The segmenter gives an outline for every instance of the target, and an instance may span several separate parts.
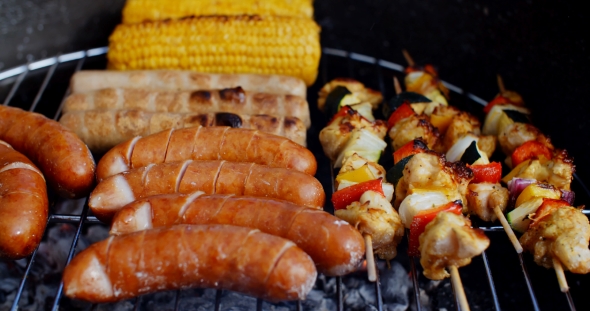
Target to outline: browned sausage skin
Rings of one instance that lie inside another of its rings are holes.
[[[208,194],[233,194],[282,199],[296,204],[318,209],[322,209],[326,197],[321,183],[312,176],[297,171],[281,168],[275,168],[251,163],[220,161],[189,161],[175,162],[148,165],[112,176],[99,183],[89,197],[89,206],[97,217],[103,221],[110,222],[114,214],[125,205],[138,199],[153,195],[179,193],[191,193],[197,191],[202,191]]]
[[[312,257],[319,272],[332,276],[344,275],[354,271],[362,261],[365,250],[363,237],[357,230],[346,222],[328,213],[299,206],[283,200],[245,196],[225,195],[205,195],[202,191],[190,194],[157,195],[134,201],[126,206],[115,215],[111,227],[111,234],[118,235],[136,231],[177,224],[227,224],[254,228],[266,233],[286,238],[294,242]]]
[[[68,198],[79,198],[88,194],[94,185],[95,162],[87,146],[71,131],[56,122],[36,113],[27,112],[20,109],[0,105],[0,139],[4,140],[26,156],[41,169],[49,184],[62,196]]]
[[[307,149],[285,138],[255,130],[237,129],[226,127],[196,127],[176,130],[171,129],[142,138],[136,138],[116,146],[104,155],[97,165],[97,178],[99,182],[108,177],[125,171],[152,163],[158,163],[189,160],[222,160],[242,162],[248,162],[291,169],[314,175],[317,169],[317,163],[312,153]]]
[[[47,223],[48,209],[48,201],[45,180],[41,172],[31,161],[4,142],[0,140],[0,258],[19,259],[30,255],[39,244],[43,235]]]
[[[129,298],[151,292],[192,287],[204,287],[225,289],[243,292],[250,295],[273,301],[304,299],[315,283],[317,272],[311,259],[291,241],[263,233],[255,229],[225,225],[179,225],[171,227],[163,227],[110,238],[94,244],[77,255],[65,269],[63,275],[65,296],[97,303],[111,302]]]

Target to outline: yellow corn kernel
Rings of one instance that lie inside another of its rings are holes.
[[[171,21],[119,25],[111,35],[108,54],[109,68],[121,70],[156,69],[186,69],[214,73],[243,73],[278,74],[295,76],[305,81],[307,85],[312,85],[316,78],[321,52],[319,41],[320,28],[314,21],[304,18],[265,16],[203,16]],[[297,49],[305,51],[303,55],[296,53]]]
[[[123,23],[127,24],[138,23],[148,21],[156,21],[170,19],[177,19],[191,16],[214,15],[261,15],[284,16],[304,18],[312,18],[313,14],[313,9],[312,0],[270,0],[266,1],[256,0],[186,0],[165,1],[163,0],[127,0],[125,7],[123,9]]]

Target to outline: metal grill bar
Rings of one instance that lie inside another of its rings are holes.
[[[4,105],[8,106],[8,105],[16,93],[16,92],[20,86],[20,85],[29,71],[29,65],[26,65],[25,70],[21,73],[20,74],[15,82],[3,104]]]
[[[29,107],[29,111],[34,111],[39,102],[39,101],[43,94],[47,86],[57,67],[59,63],[56,61],[50,68],[47,73],[32,104],[30,108]]]
[[[88,203],[88,197],[85,201],[80,220],[78,224],[76,232],[66,261],[66,265],[69,264],[73,257],[81,232],[84,222],[89,210]],[[59,285],[52,308],[52,311],[57,311],[59,306],[59,302],[61,298],[63,291],[63,279]]]
[[[534,292],[532,286],[530,278],[528,274],[528,271],[524,263],[522,253],[518,253],[518,256],[522,270],[529,293],[533,306],[533,307],[535,311],[539,311],[540,309]]]
[[[490,289],[492,294],[494,305],[494,307],[496,311],[500,311],[501,310],[500,305],[498,299],[497,293],[495,288],[493,279],[489,265],[488,258],[485,250],[482,254],[482,258],[484,262],[485,267],[489,285],[490,285]]]

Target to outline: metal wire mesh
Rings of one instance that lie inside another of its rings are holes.
[[[104,57],[107,50],[106,46],[57,56],[33,62],[0,72],[0,83],[13,83],[4,100],[4,105],[9,105],[31,72],[46,70],[45,76],[38,89],[32,104],[28,107],[29,111],[36,111],[46,88],[61,64],[76,62],[74,72],[82,69],[87,59]],[[370,56],[324,47],[319,82],[325,83],[337,76],[329,70],[329,64],[333,62],[344,68],[343,72],[352,78],[357,78],[358,66],[363,66],[364,73],[376,78],[376,86],[384,94],[390,93],[392,88],[386,88],[385,75],[400,74],[404,70],[404,66]],[[75,253],[77,244],[84,226],[92,224],[100,224],[96,217],[88,215],[89,211],[86,198],[81,214],[77,215],[56,214],[50,213],[47,224],[64,223],[76,224],[76,232],[69,249],[66,264],[70,262]],[[423,310],[419,277],[419,265],[416,258],[409,258],[409,267],[413,288],[413,302],[416,310]],[[483,252],[482,257],[484,269],[494,310],[501,310],[500,301],[487,252]],[[524,280],[526,284],[532,309],[541,310],[523,256],[519,253],[518,258]],[[17,310],[21,296],[37,255],[37,249],[29,258],[16,294],[11,310]],[[486,104],[486,101],[456,86],[445,82],[446,86],[455,93],[467,99],[471,105]],[[336,305],[338,310],[344,310],[344,288],[342,278],[336,277]],[[379,273],[375,285],[375,308],[379,311],[383,310],[382,288],[379,279]],[[61,113],[63,103],[65,98],[70,92],[69,87],[59,105],[54,105],[53,110],[46,115],[57,120]],[[51,306],[51,310],[58,310],[63,292],[63,283],[60,283]],[[586,198],[590,197],[590,191],[575,175],[575,182]],[[222,300],[222,290],[216,290],[214,310],[221,310]],[[503,231],[502,226],[479,226],[485,232],[496,232]],[[567,305],[571,311],[576,309],[570,291],[566,295]],[[179,289],[175,295],[174,309],[178,310],[181,297]],[[263,300],[258,299],[256,303],[256,310],[262,310],[265,304]],[[330,179],[331,187],[323,187],[333,191],[334,171],[331,169]],[[142,297],[135,299],[135,310],[139,308]],[[296,306],[297,310],[304,310],[300,300]],[[589,210],[584,210],[584,214],[589,214]],[[365,68],[371,68],[367,73]],[[456,302],[454,307],[458,309]]]

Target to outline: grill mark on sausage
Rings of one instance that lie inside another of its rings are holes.
[[[219,166],[218,164],[218,169],[213,181],[213,185],[212,194],[216,194],[217,192],[216,188],[217,182],[218,179],[221,171],[222,167],[226,161],[224,160],[222,160],[220,164]]]
[[[267,283],[270,276],[275,269],[278,263],[285,253],[294,246],[296,246],[296,244],[289,240],[286,241],[288,242],[284,244],[283,247],[279,253],[278,251],[278,256],[275,257],[275,260],[271,266],[269,270],[269,272],[263,282],[263,283],[267,288]]]
[[[248,169],[248,175],[245,179],[243,184],[244,188],[244,192],[246,188],[246,186],[248,183],[250,177],[252,173],[253,168],[255,164],[254,163],[250,163],[250,167]]]

